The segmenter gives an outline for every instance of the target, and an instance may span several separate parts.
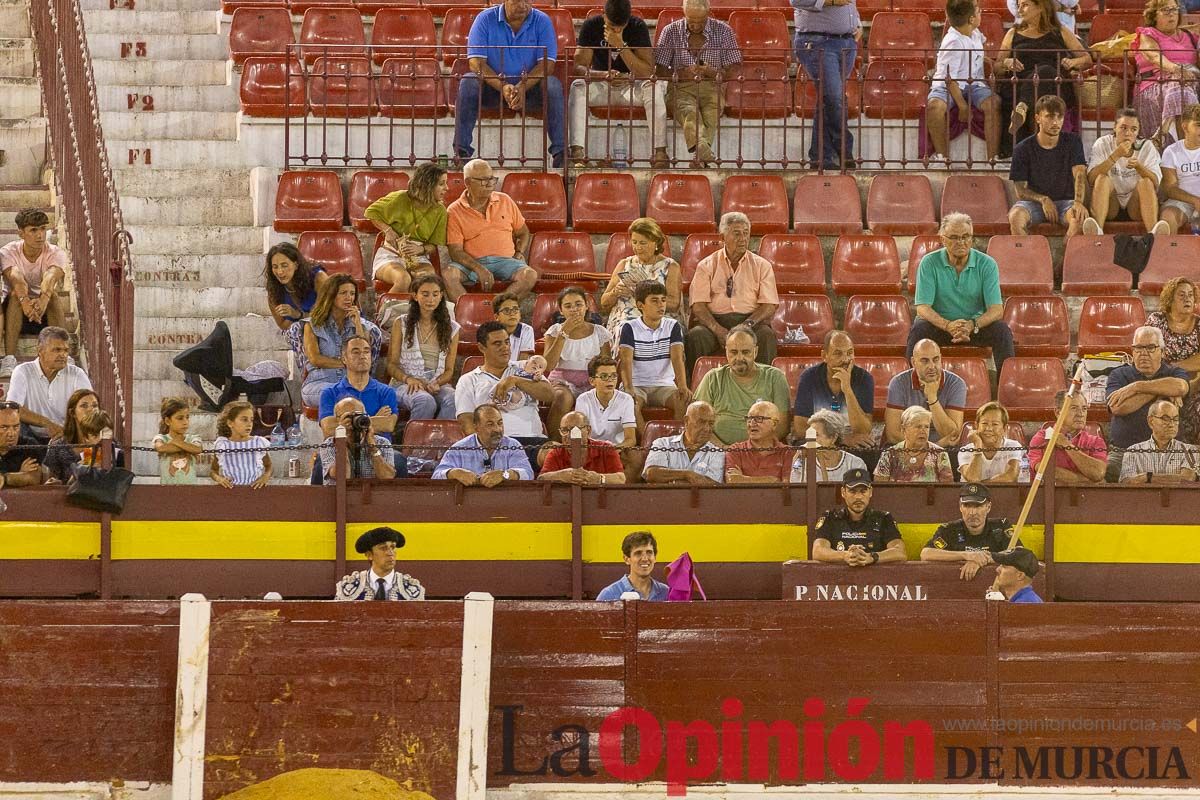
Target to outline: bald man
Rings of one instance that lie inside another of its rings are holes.
[[[726,483],[786,483],[790,480],[792,456],[792,450],[778,440],[778,432],[782,413],[774,403],[767,401],[758,401],[751,406],[745,418],[748,435],[747,440],[737,443],[726,450]]]
[[[553,444],[547,455],[538,480],[568,483],[579,485],[616,484],[625,483],[624,469],[619,453],[611,443],[592,438],[590,423],[586,415],[576,410],[563,415],[560,424],[561,444]],[[577,438],[587,444],[583,467],[571,467],[571,445]]]
[[[885,414],[885,443],[893,444],[901,441],[901,414],[909,407],[918,406],[931,412],[933,419],[928,441],[949,446],[957,444],[963,423],[967,392],[966,384],[958,375],[943,369],[940,345],[929,339],[922,339],[914,346],[910,362],[912,368],[896,375],[889,384]]]

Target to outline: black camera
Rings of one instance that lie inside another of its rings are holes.
[[[349,427],[350,432],[361,434],[370,430],[372,422],[370,417],[364,413],[356,413],[348,419]]]

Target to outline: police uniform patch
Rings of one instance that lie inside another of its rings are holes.
[[[844,551],[846,549],[845,544],[844,542],[839,541],[836,546],[836,550],[840,551]]]
[[[816,524],[815,529],[817,530],[821,529],[824,524],[826,520],[825,515],[822,515],[818,520]]]
[[[946,542],[940,537],[939,537],[934,540],[933,544],[935,548],[940,549],[945,549],[947,546]]]

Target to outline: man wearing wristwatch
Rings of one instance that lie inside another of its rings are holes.
[[[372,423],[362,435],[361,443],[355,444],[349,441],[350,478],[391,480],[396,476],[395,459],[391,441],[374,432],[374,418],[366,416],[363,402],[356,398],[348,397],[336,402],[333,411],[337,426],[344,427],[348,437],[357,437],[353,425],[355,418],[361,416]],[[334,437],[330,436],[324,440],[319,449],[322,473],[326,485],[336,484],[337,465]]]
[[[940,442],[952,447],[957,444],[962,428],[967,392],[966,384],[958,375],[942,368],[941,350],[937,342],[923,338],[914,346],[910,361],[912,368],[894,376],[889,384],[886,403],[884,437],[885,443],[894,444],[903,440],[902,417],[905,410],[914,405],[926,409],[932,414],[928,441],[935,444]]]
[[[840,491],[844,506],[829,510],[818,519],[815,529],[817,537],[813,542],[812,560],[855,567],[870,566],[881,563],[906,561],[907,557],[901,535],[890,513],[870,508],[873,491],[871,473],[864,469],[856,468],[846,472]]]
[[[432,475],[435,480],[454,480],[466,486],[480,486],[491,488],[516,480],[533,480],[533,471],[521,443],[515,439],[504,435],[504,421],[501,411],[493,404],[481,404],[472,413],[474,433],[460,440],[449,448]]]
[[[985,253],[973,248],[973,224],[968,214],[948,213],[942,220],[939,234],[943,247],[924,256],[917,269],[914,301],[917,318],[909,334],[906,354],[911,358],[916,343],[923,339],[930,339],[942,346],[963,345],[990,347],[999,373],[1005,360],[1014,353],[1011,330],[1003,320],[1004,305],[1000,289],[998,263]]]

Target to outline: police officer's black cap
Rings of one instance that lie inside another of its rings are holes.
[[[849,488],[872,485],[872,478],[871,474],[868,470],[860,468],[854,468],[846,472],[843,477],[842,485]]]
[[[1011,566],[1018,569],[1030,578],[1035,577],[1039,570],[1039,563],[1035,554],[1029,549],[1022,547],[1017,547],[1011,550],[993,554],[993,559],[997,564]]]
[[[390,541],[400,548],[405,545],[405,538],[402,533],[392,528],[384,526],[371,529],[365,532],[356,540],[355,547],[356,551],[361,554],[367,554],[377,545]]]
[[[988,489],[984,484],[978,483],[968,483],[961,486],[959,498],[960,502],[970,504],[982,504],[990,501],[990,493]]]

